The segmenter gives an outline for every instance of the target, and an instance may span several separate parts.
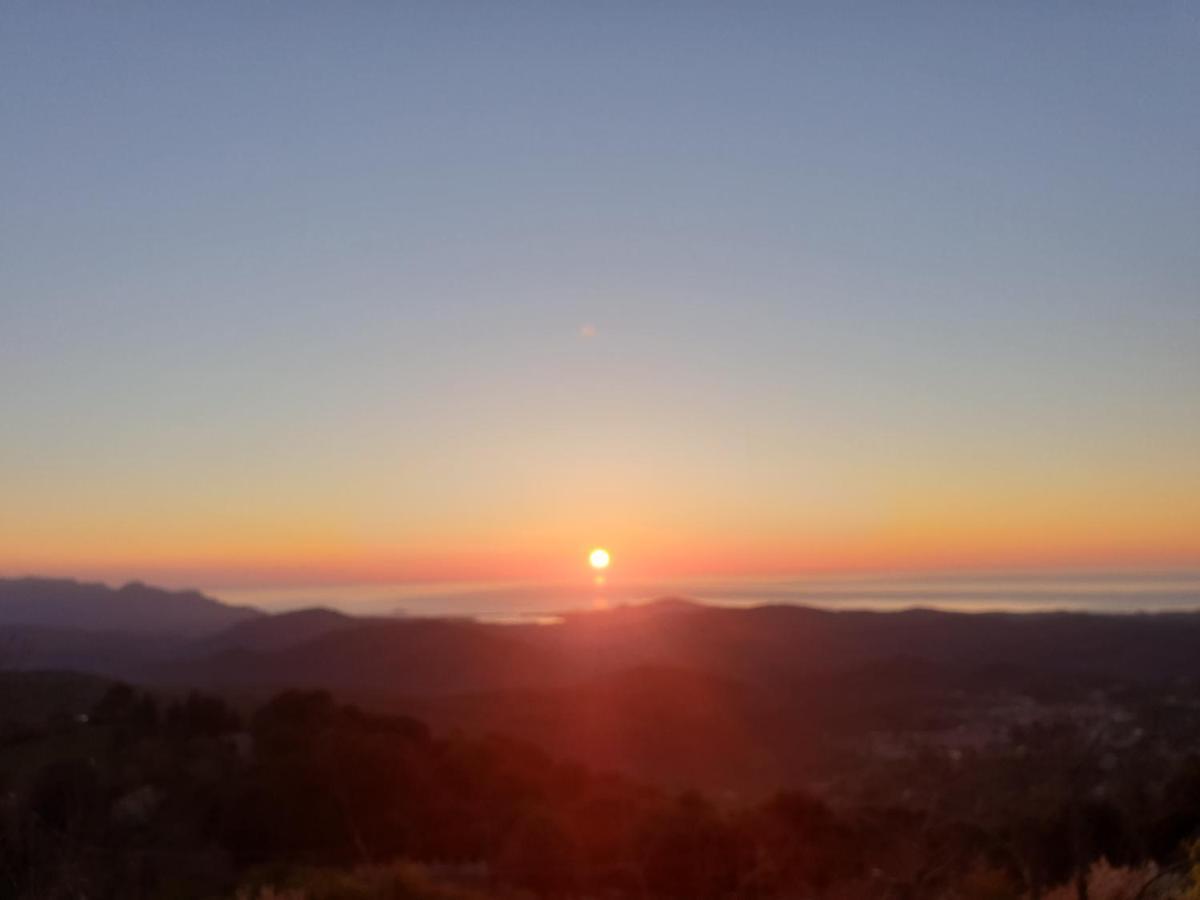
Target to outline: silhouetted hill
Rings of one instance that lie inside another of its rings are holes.
[[[362,626],[365,620],[326,608],[311,608],[270,615],[259,616],[239,622],[208,639],[203,647],[215,653],[225,650],[238,649],[258,652],[279,650],[292,645],[313,640],[331,632]]]
[[[763,606],[743,609],[672,603],[569,615],[562,625],[524,630],[534,643],[567,648],[569,658],[660,664],[710,671],[763,684],[825,672],[846,671],[900,656],[953,667],[1014,666],[1084,676],[1163,678],[1200,676],[1200,613],[1113,615],[1078,613],[961,613],[916,609],[894,612],[832,611],[794,606]]]
[[[782,690],[900,660],[937,669],[1040,672],[1085,679],[1161,679],[1200,677],[1200,615],[1188,613],[1146,615],[953,613],[919,609],[896,612],[831,611],[794,606],[712,607],[675,599],[602,611],[568,613],[559,624],[487,624],[464,620],[360,618],[321,608],[269,616],[247,608],[229,607],[194,592],[168,592],[133,584],[117,590],[74,582],[24,579],[0,582],[0,626],[17,622],[42,627],[22,634],[49,661],[61,666],[77,653],[80,669],[90,669],[97,657],[124,656],[126,670],[144,661],[147,676],[225,684],[314,684],[407,694],[475,692],[523,688],[542,689],[579,685],[638,668],[667,668],[697,672],[767,690]],[[157,640],[133,641],[137,635]]]
[[[604,771],[635,773],[641,778],[679,790],[700,785],[722,790],[765,790],[799,778],[798,774],[812,757],[813,746],[797,739],[809,731],[789,726],[795,719],[786,699],[747,684],[685,669],[642,665],[583,684],[552,688],[485,692],[383,704],[423,718],[440,731],[460,730],[474,734],[493,733],[517,736],[553,752]]]
[[[241,619],[218,631],[193,636],[20,626],[0,629],[0,644],[18,667],[68,669],[178,687],[214,688],[248,697],[285,687],[324,687],[372,708],[417,714],[442,731],[495,732],[528,739],[570,758],[674,786],[695,783],[722,790],[751,791],[827,778],[849,757],[892,733],[962,729],[980,736],[1022,720],[1021,704],[1057,704],[1085,710],[1093,693],[1123,689],[1126,684],[1148,685],[1151,697],[1200,680],[1200,615],[968,614],[916,609],[895,613],[826,610],[789,606],[721,609],[674,599],[639,606],[566,614],[558,624],[485,624],[467,620],[367,619],[319,609],[269,616],[231,609]]]
[[[310,640],[256,653],[244,645],[210,656],[201,656],[156,670],[155,676],[173,681],[210,685],[287,686],[317,686],[343,689],[384,690],[408,694],[433,694],[534,685],[554,680],[568,668],[555,649],[534,646],[516,629],[461,620],[350,619]]]
[[[17,625],[145,634],[192,636],[210,634],[264,614],[251,608],[229,606],[195,591],[168,591],[133,582],[116,589],[100,584],[63,579],[19,578],[0,580],[0,625]]]
[[[188,639],[170,635],[138,634],[116,631],[88,631],[80,629],[22,625],[0,626],[0,670],[17,670],[27,672],[39,670],[60,670],[136,680],[143,680],[154,664],[176,659],[188,652],[190,645]]]

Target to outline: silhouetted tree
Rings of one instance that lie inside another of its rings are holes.
[[[241,726],[241,719],[233,709],[220,697],[191,692],[187,696],[184,701],[171,704],[166,710],[165,721],[168,732],[174,736],[186,739],[201,737],[215,737],[237,731]]]
[[[752,867],[752,855],[747,842],[698,795],[688,794],[681,798],[674,806],[652,818],[645,826],[640,837],[644,881],[652,896],[667,898],[691,898],[695,900],[733,896]]]

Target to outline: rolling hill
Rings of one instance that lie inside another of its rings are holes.
[[[369,708],[414,714],[441,731],[492,732],[528,739],[564,757],[669,785],[701,784],[718,790],[753,791],[830,776],[848,751],[884,734],[954,727],[1016,697],[1054,703],[1087,704],[1089,695],[1133,683],[1183,689],[1200,683],[1200,615],[966,614],[917,609],[891,613],[822,610],[790,606],[716,608],[675,599],[602,611],[565,614],[556,624],[489,624],[457,619],[370,619],[319,609],[272,615],[224,606],[209,598],[136,586],[115,590],[75,583],[5,582],[7,620],[63,621],[74,611],[89,628],[26,624],[0,626],[1,661],[9,668],[69,670],[179,689],[194,687],[259,698],[286,687],[324,688]],[[131,613],[157,603],[164,607],[135,620]],[[27,588],[20,602],[13,600],[14,584]]]

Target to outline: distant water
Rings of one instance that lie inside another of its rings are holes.
[[[510,582],[474,583],[327,584],[297,587],[214,588],[205,592],[229,603],[248,604],[275,612],[322,605],[357,614],[472,617],[492,621],[545,620],[565,611],[605,608],[673,595],[718,605],[800,604],[827,608],[890,610],[918,607],[963,611],[1034,611],[1057,610],[1115,612],[1200,610],[1200,570],[1140,571],[1081,571],[838,575],[625,582],[610,576],[603,584],[587,580],[558,584]]]

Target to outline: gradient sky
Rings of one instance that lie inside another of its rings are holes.
[[[1197,564],[1200,560],[1200,9],[1194,3],[814,4],[721,3],[111,4],[12,3],[0,15],[0,574],[56,573],[209,585],[358,579],[548,577],[581,572],[588,546],[610,546],[615,575],[756,574],[887,567]]]

